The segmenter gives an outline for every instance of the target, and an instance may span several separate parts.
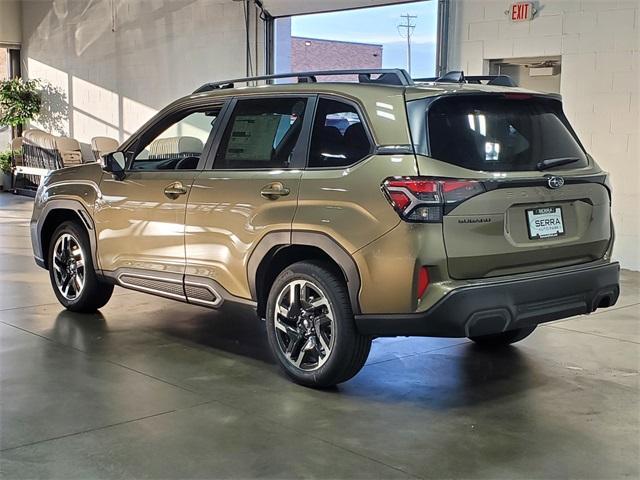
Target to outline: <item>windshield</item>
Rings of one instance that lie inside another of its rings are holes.
[[[476,171],[524,171],[537,170],[539,163],[545,160],[564,158],[578,159],[564,168],[579,168],[589,165],[586,156],[562,111],[560,102],[553,99],[541,98],[523,94],[507,94],[503,95],[463,95],[440,98],[432,103],[427,112],[429,157]]]

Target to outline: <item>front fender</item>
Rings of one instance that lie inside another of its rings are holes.
[[[95,266],[98,271],[96,238],[92,214],[96,200],[101,196],[99,185],[102,172],[99,164],[90,164],[77,167],[67,168],[56,171],[46,177],[37,192],[30,224],[30,231],[33,251],[36,263],[43,268],[47,268],[46,257],[48,252],[44,251],[43,232],[45,226],[49,227],[48,222],[59,219],[70,213],[77,217],[87,230],[90,242],[92,259]]]

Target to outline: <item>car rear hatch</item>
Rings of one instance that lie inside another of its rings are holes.
[[[561,103],[557,97],[520,93],[476,93],[447,95],[407,102],[420,176],[447,179],[443,185],[456,189],[455,180],[462,180],[460,191],[449,203],[446,191],[442,217],[444,241],[448,259],[449,276],[458,279],[481,278],[553,268],[592,261],[605,256],[611,238],[610,197],[605,175],[586,153],[562,111]]]

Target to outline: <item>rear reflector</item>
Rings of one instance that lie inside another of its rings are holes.
[[[428,269],[426,266],[422,266],[419,271],[418,280],[418,292],[417,298],[420,299],[424,294],[429,284],[429,278]]]
[[[484,186],[480,182],[472,180],[442,179],[426,177],[405,177],[401,178],[390,178],[384,181],[382,187],[390,203],[403,220],[415,222],[422,222],[433,223],[442,221],[445,206],[451,207],[461,203],[466,200],[485,191]]]

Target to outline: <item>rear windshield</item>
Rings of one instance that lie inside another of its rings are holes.
[[[514,94],[510,95],[464,95],[441,98],[433,102],[427,112],[427,119],[430,157],[469,169],[481,171],[518,171],[537,170],[538,163],[546,159],[577,158],[576,162],[569,164],[564,168],[577,168],[589,165],[586,156],[561,109],[561,104],[557,100]]]

